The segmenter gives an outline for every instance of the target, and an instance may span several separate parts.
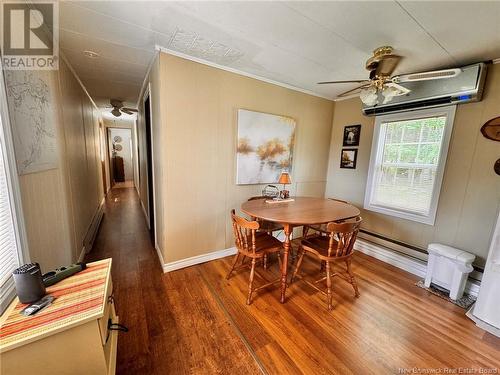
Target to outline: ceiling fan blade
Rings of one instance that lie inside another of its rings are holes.
[[[122,108],[123,106],[123,102],[121,100],[115,99],[110,99],[110,104],[115,108]]]
[[[329,84],[346,83],[361,83],[369,81],[366,79],[362,79],[364,80],[354,80],[336,81],[331,81],[319,82],[316,84]]]
[[[122,112],[129,113],[127,114],[132,114],[134,112],[138,112],[138,110],[133,108],[123,107],[125,108],[121,108]]]
[[[114,108],[111,112],[115,117],[120,117],[121,115],[121,113],[119,109],[118,108]]]
[[[391,76],[394,71],[399,63],[401,61],[402,57],[397,55],[385,55],[378,63],[375,71],[377,76],[381,77],[384,76],[386,77]]]
[[[360,90],[366,87],[369,87],[370,85],[370,83],[369,83],[362,85],[355,88],[342,93],[337,96],[338,97],[343,97],[355,92],[355,91]]]

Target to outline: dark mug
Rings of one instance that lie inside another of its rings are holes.
[[[29,263],[31,264],[26,264],[13,271],[13,276],[17,295],[21,303],[30,303],[38,301],[44,296],[46,291],[41,272],[40,267],[38,263]]]

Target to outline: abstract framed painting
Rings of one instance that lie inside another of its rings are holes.
[[[254,184],[262,184],[277,183],[282,170],[292,171],[293,151],[295,140],[295,130],[296,124],[295,120],[289,117],[247,110],[239,108],[238,113],[237,148],[237,162],[236,181],[237,185]]]

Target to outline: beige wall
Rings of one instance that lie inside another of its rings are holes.
[[[73,253],[73,259],[77,259],[84,245],[84,241],[92,221],[103,198],[102,171],[100,156],[99,133],[99,114],[90,99],[66,64],[61,64],[60,71],[60,82],[62,101],[62,108],[64,128],[64,140],[62,160],[65,162],[69,204],[71,210]]]
[[[66,192],[65,187],[65,179],[62,166],[59,164],[58,168],[19,176],[19,181],[27,238],[31,260],[39,262],[44,269],[48,269],[60,264],[66,264],[72,261],[71,243],[68,207],[65,203]],[[58,78],[58,73],[49,71],[32,72],[45,81],[49,87],[51,98],[54,104],[52,109],[55,122],[56,137],[59,141],[63,130],[60,110],[60,100]],[[11,116],[11,127],[16,126]],[[12,107],[13,103],[9,101],[8,106]],[[61,144],[57,143],[60,152]],[[7,74],[6,81],[10,78]]]
[[[239,207],[249,197],[260,194],[264,185],[239,186],[235,185],[237,112],[240,108],[288,116],[296,119],[297,129],[291,191],[301,195],[324,196],[333,105],[330,101],[169,55],[161,53],[152,70],[153,77],[159,69],[157,85],[152,91],[156,165],[155,171],[158,226],[159,230],[158,243],[166,263],[234,246],[229,217],[230,209]]]
[[[500,156],[500,144],[483,137],[479,130],[486,121],[500,115],[500,64],[490,66],[488,74],[484,98],[482,102],[459,105],[457,109],[436,218],[434,226],[419,223],[364,210],[362,214],[364,219],[363,228],[369,231],[425,249],[429,243],[438,242],[468,250],[477,255],[476,264],[483,265],[486,257],[493,229],[500,203],[500,177],[493,172],[493,164]],[[360,99],[356,98],[348,100],[335,102],[327,187],[325,196],[341,198],[354,203],[359,207],[363,206],[373,132],[374,118],[362,116]],[[362,124],[361,137],[358,155],[357,169],[353,170],[339,168],[343,129],[345,125]]]
[[[68,264],[77,260],[83,247],[84,240],[93,218],[103,197],[99,144],[99,114],[66,63],[61,59],[59,72],[48,72],[36,71],[32,73],[42,76],[48,82],[55,115],[57,144],[59,160],[57,168],[19,176],[22,204],[31,261],[39,262],[44,271]]]

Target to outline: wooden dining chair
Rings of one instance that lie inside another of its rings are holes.
[[[356,281],[351,269],[351,262],[354,246],[362,219],[361,217],[352,219],[341,222],[331,222],[326,225],[327,236],[319,234],[302,240],[299,249],[299,257],[296,267],[292,276],[291,283],[297,277],[302,278],[299,274],[304,255],[308,253],[325,262],[326,276],[317,280],[312,283],[304,279],[309,285],[326,295],[327,297],[328,310],[332,310],[332,278],[338,276],[351,284],[354,290],[356,297],[360,297]],[[333,272],[332,265],[339,262],[344,262],[346,267],[345,273],[341,273]],[[315,284],[326,280],[326,292]]]
[[[326,227],[328,223],[323,223],[325,224],[308,225],[304,225],[303,230],[303,238],[307,237],[309,230],[314,230],[314,231],[327,236],[328,232]],[[351,204],[349,202],[342,200],[334,198],[329,198],[327,199],[347,204]]]
[[[259,232],[260,224],[258,221],[250,221],[236,215],[234,208],[231,212],[231,216],[236,248],[237,248],[237,253],[234,258],[231,268],[225,279],[229,279],[233,271],[250,265],[250,273],[248,289],[247,304],[251,304],[252,300],[252,294],[273,284],[280,282],[280,277],[257,288],[253,287],[254,277],[256,273],[264,279],[255,269],[258,260],[263,259],[267,255],[274,253],[278,254],[279,265],[281,270],[281,263],[280,252],[283,248],[282,244],[279,240],[265,232]],[[250,264],[244,262],[245,257],[251,258]],[[236,267],[241,256],[243,256],[240,266]]]
[[[260,232],[264,232],[270,235],[272,235],[273,232],[278,231],[284,230],[283,226],[281,224],[269,221],[256,218],[251,218],[254,220],[258,221],[260,225],[259,229],[257,230]],[[268,197],[264,196],[253,196],[248,199],[248,201],[258,200],[269,199]],[[268,262],[268,258],[266,254],[263,259],[263,265],[264,269],[267,269]]]

